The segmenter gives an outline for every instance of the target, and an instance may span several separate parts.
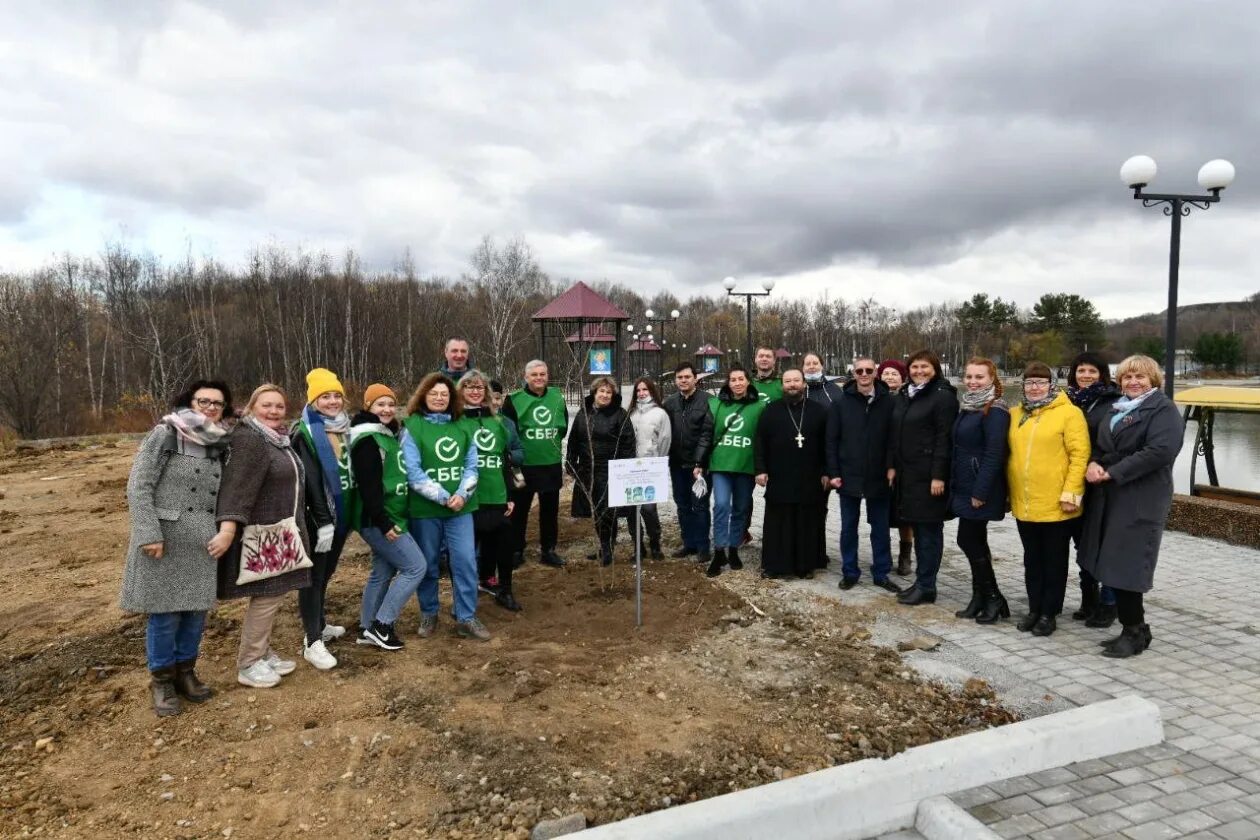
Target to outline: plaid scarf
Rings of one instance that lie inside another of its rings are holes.
[[[291,443],[288,435],[281,432],[276,431],[260,421],[256,416],[250,414],[245,418],[245,422],[260,433],[267,442],[278,448],[284,449],[290,447]]]
[[[161,422],[174,429],[180,441],[203,447],[211,447],[220,442],[228,431],[224,427],[207,419],[204,415],[190,408],[182,408],[163,417]]]

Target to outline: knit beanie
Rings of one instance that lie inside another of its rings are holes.
[[[384,396],[388,396],[392,398],[397,402],[397,398],[395,392],[386,385],[379,383],[374,383],[368,387],[364,393],[363,404],[365,410],[369,410],[372,404],[378,399]]]
[[[884,371],[889,368],[897,370],[901,375],[903,382],[907,381],[909,377],[907,366],[902,361],[895,359],[888,359],[879,364],[877,370],[877,377],[881,378]]]
[[[329,392],[335,392],[344,395],[344,389],[336,374],[326,368],[314,368],[306,376],[308,403],[312,403],[322,394]]]

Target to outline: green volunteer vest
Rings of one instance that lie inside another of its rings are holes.
[[[562,442],[566,427],[564,398],[559,389],[549,386],[541,398],[524,389],[509,396],[517,415],[517,423],[525,454],[524,465],[529,466],[546,466],[560,463]]]
[[[459,421],[477,448],[478,456],[478,485],[474,495],[478,504],[503,505],[508,502],[508,491],[503,471],[504,461],[508,447],[508,431],[498,417],[486,417],[464,417]]]
[[[351,427],[349,447],[351,451],[365,441],[373,439],[381,452],[382,462],[382,479],[386,514],[401,531],[407,531],[409,489],[401,444],[385,425],[378,423],[365,423]],[[348,519],[351,527],[357,530],[367,527],[375,527],[374,523],[364,518],[361,496],[356,492]]]
[[[710,457],[709,470],[716,472],[724,472],[754,474],[753,441],[759,419],[767,403],[761,400],[752,403],[724,402],[715,398],[710,398],[710,407],[714,417],[714,446]]]
[[[752,385],[756,389],[763,404],[782,398],[783,394],[783,388],[781,378],[771,378],[764,380],[754,379]]]
[[[347,528],[353,528],[356,521],[358,501],[350,465],[350,447],[347,435],[341,448],[341,456],[337,464],[337,471],[341,490],[343,510],[346,518],[344,523]],[[317,455],[318,451],[315,446],[310,427],[304,418],[298,420],[298,428],[310,452]]]
[[[471,440],[466,428],[459,422],[439,424],[429,422],[417,414],[408,417],[404,425],[420,452],[421,461],[428,476],[439,484],[450,494],[456,493],[463,478],[463,465]],[[476,492],[468,500],[459,514],[444,505],[429,500],[417,493],[410,492],[408,506],[408,517],[414,519],[445,518],[471,512],[476,509]]]

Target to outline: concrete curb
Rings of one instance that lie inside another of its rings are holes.
[[[946,796],[936,796],[921,801],[917,809],[914,827],[926,840],[1001,840],[1000,835],[994,832]]]
[[[789,836],[796,840],[858,840],[915,826],[921,801],[990,783],[1158,744],[1163,740],[1162,718],[1156,704],[1136,696],[1127,696],[913,748],[889,759],[869,759],[604,825],[570,836],[584,840],[623,840],[627,838],[751,840]],[[940,811],[929,805],[927,817]]]

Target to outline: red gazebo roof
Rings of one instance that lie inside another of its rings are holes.
[[[695,353],[696,356],[721,356],[725,355],[721,350],[711,344],[705,344],[698,349]]]
[[[610,331],[605,325],[598,323],[587,323],[582,325],[580,332],[582,338],[579,338],[579,332],[575,332],[566,337],[566,342],[570,343],[585,342],[616,342],[616,334]]]
[[[660,352],[661,348],[653,341],[649,339],[640,339],[629,344],[628,350],[639,352]]]
[[[592,321],[628,319],[628,315],[592,289],[584,283],[579,281],[566,291],[539,310],[532,316],[532,320],[557,320],[578,319]]]

